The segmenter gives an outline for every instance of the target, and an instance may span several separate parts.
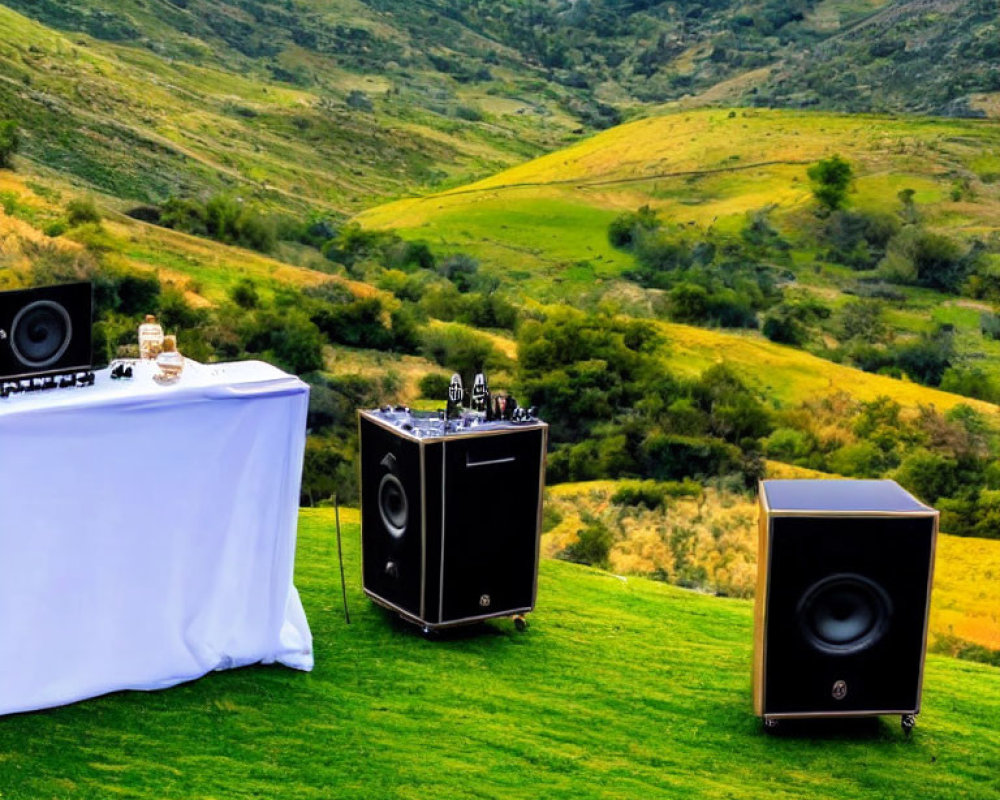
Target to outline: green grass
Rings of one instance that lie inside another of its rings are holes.
[[[450,798],[776,798],[986,798],[1000,792],[1000,670],[934,655],[928,658],[924,710],[912,740],[903,739],[896,720],[776,738],[764,735],[750,708],[751,603],[714,598],[639,579],[622,580],[598,571],[554,561],[542,562],[538,609],[526,634],[517,633],[507,620],[431,642],[363,599],[359,586],[356,524],[344,527],[353,624],[345,626],[341,612],[331,512],[302,511],[297,581],[314,632],[317,666],[310,675],[276,667],[256,667],[218,674],[164,692],[118,694],[60,709],[0,719],[0,795],[6,800],[54,798]]]

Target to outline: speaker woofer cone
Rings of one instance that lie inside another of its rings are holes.
[[[826,577],[809,588],[798,605],[797,614],[805,638],[816,649],[829,654],[854,654],[868,649],[878,642],[887,630],[892,611],[891,601],[885,591],[870,579],[854,574],[840,574]]]
[[[22,307],[11,324],[10,339],[12,352],[21,364],[32,369],[43,369],[57,363],[72,342],[73,329],[69,313],[63,306],[50,300],[39,300]]]
[[[408,503],[405,489],[397,476],[392,473],[386,473],[381,479],[378,492],[378,505],[381,519],[384,526],[391,536],[398,539],[402,537],[406,532],[408,517]]]

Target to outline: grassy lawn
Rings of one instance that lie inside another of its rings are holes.
[[[895,719],[837,729],[807,729],[798,736],[765,737],[750,710],[751,604],[709,597],[638,579],[623,579],[554,560],[542,563],[538,610],[524,635],[506,621],[431,642],[361,598],[355,523],[344,529],[353,624],[345,627],[341,613],[331,512],[303,511],[297,582],[314,630],[317,666],[311,675],[265,666],[223,673],[164,692],[118,694],[74,706],[0,720],[0,794],[5,800],[51,798],[630,798],[878,798],[913,794],[925,798],[984,798],[1000,792],[1000,670],[932,655],[928,660],[924,711],[912,740],[903,739]]]

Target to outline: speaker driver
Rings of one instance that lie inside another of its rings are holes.
[[[883,589],[871,580],[857,574],[838,574],[819,581],[807,590],[798,606],[798,617],[806,638],[815,649],[831,654],[854,654],[870,648],[885,634],[891,614],[891,602]]]
[[[10,341],[12,350],[16,358],[25,366],[32,369],[43,369],[57,362],[69,346],[72,339],[72,323],[68,312],[61,304],[48,300],[38,300],[23,307],[16,315],[11,325]]]
[[[393,538],[401,538],[406,531],[408,515],[408,503],[405,489],[397,476],[392,473],[386,473],[381,480],[378,492],[378,503],[381,519],[385,527]]]

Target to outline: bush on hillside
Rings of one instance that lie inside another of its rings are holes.
[[[703,491],[702,484],[692,480],[661,482],[648,480],[646,481],[626,481],[621,483],[611,498],[612,503],[631,506],[642,506],[649,509],[664,508],[668,505],[669,500],[679,497],[700,497]]]
[[[418,384],[422,397],[443,402],[447,397],[451,379],[447,374],[436,373],[429,373],[421,377]]]
[[[807,170],[807,174],[813,186],[813,193],[822,208],[829,212],[835,211],[843,206],[846,202],[848,189],[853,178],[853,169],[848,161],[835,154],[830,158],[821,160]]]
[[[844,341],[857,340],[868,343],[876,343],[884,340],[888,334],[888,328],[884,320],[884,304],[876,300],[854,300],[847,303],[840,309],[839,320],[840,338]]]
[[[599,520],[589,516],[584,519],[585,527],[577,531],[577,539],[558,554],[559,558],[576,563],[586,564],[603,569],[609,569],[609,556],[614,540],[611,530]]]
[[[264,252],[271,252],[277,243],[277,218],[265,215],[241,199],[225,194],[216,194],[204,202],[191,198],[171,198],[162,206],[159,224],[194,235],[205,236],[226,244],[242,246]]]
[[[230,299],[239,307],[249,310],[258,307],[260,303],[260,296],[253,281],[248,278],[242,279],[230,289],[229,294]]]
[[[449,325],[426,328],[422,334],[420,352],[427,358],[444,367],[461,375],[465,386],[471,386],[475,374],[484,370],[488,372],[509,367],[509,360],[495,348],[492,342],[486,336],[456,325]]]
[[[823,228],[823,239],[829,246],[826,256],[832,261],[846,265],[858,270],[874,269],[884,256],[889,242],[900,230],[900,222],[895,216],[886,213],[837,210],[830,214]]]
[[[19,150],[20,144],[19,126],[16,120],[8,119],[10,120],[0,120],[0,168],[12,168],[12,156]]]
[[[946,236],[910,226],[904,229],[890,241],[885,257],[879,267],[886,277],[898,283],[911,284],[953,293],[959,292],[968,276],[978,265],[981,248],[974,246],[966,251],[955,241]]]
[[[89,198],[83,198],[70,201],[66,207],[66,215],[67,221],[70,226],[76,226],[91,223],[99,223],[102,219],[101,215],[93,201]]]
[[[647,205],[643,205],[635,212],[624,212],[614,219],[609,226],[608,233],[609,242],[616,247],[626,249],[633,247],[642,233],[654,230],[660,226],[656,212]]]

